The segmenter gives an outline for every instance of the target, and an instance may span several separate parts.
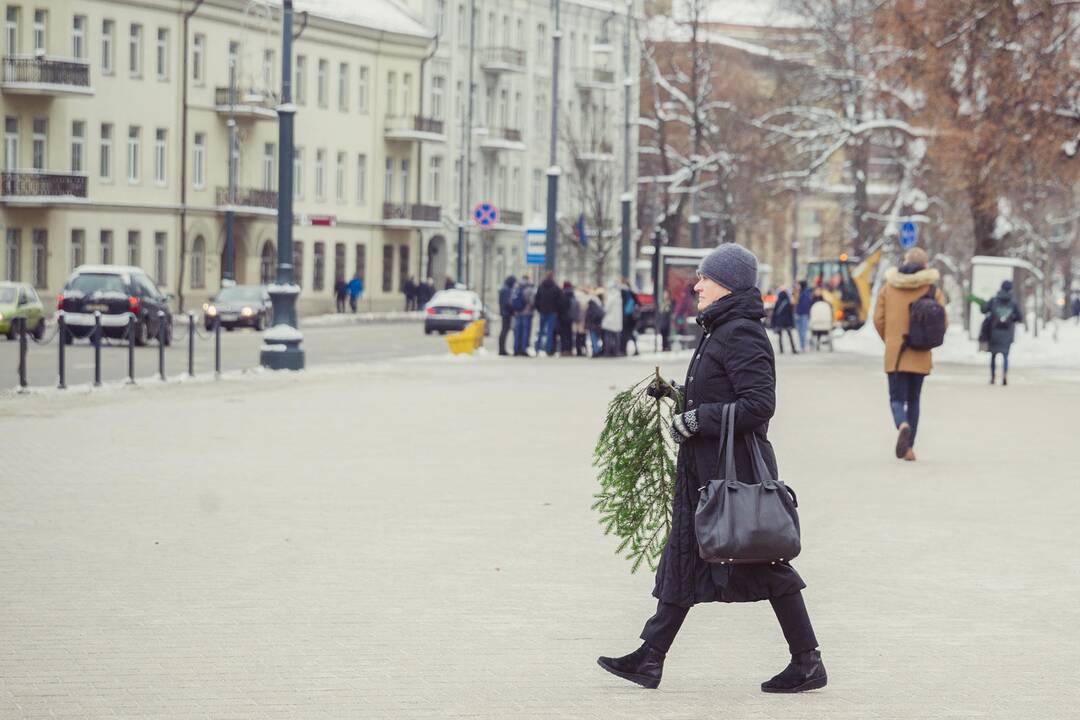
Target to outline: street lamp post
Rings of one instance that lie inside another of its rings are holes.
[[[561,42],[560,15],[560,0],[554,0],[553,64],[552,69],[552,88],[551,129],[549,159],[549,167],[547,171],[547,207],[545,257],[545,271],[556,272],[557,236],[557,218],[558,182],[561,171],[558,165],[557,149],[558,127],[560,46]]]
[[[237,70],[235,57],[229,57],[229,95],[230,113],[227,121],[228,133],[228,174],[225,222],[225,243],[222,267],[222,286],[232,285],[235,280],[235,219],[237,151],[235,107],[237,98],[236,79]]]
[[[462,143],[459,164],[459,197],[455,278],[459,282],[468,282],[465,276],[469,242],[466,215],[471,187],[472,144],[474,105],[474,72],[475,50],[475,0],[469,0],[469,46],[468,61],[467,112],[462,131]]]
[[[633,80],[631,75],[630,40],[632,25],[633,0],[626,0],[626,25],[623,44],[624,85],[624,135],[623,162],[624,166],[623,181],[623,193],[621,197],[621,254],[620,275],[629,278],[631,273],[631,208],[633,197],[631,190],[631,108]]]
[[[268,288],[273,304],[273,327],[264,333],[260,359],[261,366],[271,369],[301,370],[304,366],[304,352],[300,347],[303,337],[298,328],[296,312],[296,301],[300,291],[293,278],[293,246],[292,237],[293,213],[294,117],[297,109],[291,102],[293,19],[293,0],[283,0],[282,17],[282,84],[281,103],[277,108],[279,119],[279,164],[277,232],[278,236],[278,258],[276,282]]]

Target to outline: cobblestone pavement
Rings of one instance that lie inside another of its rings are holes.
[[[1075,557],[1080,476],[1076,433],[1080,378],[1015,369],[1009,388],[988,387],[980,370],[944,367],[927,382],[917,464],[895,461],[884,379],[877,362],[838,354],[780,359],[779,413],[772,430],[784,478],[800,491],[805,551],[797,563],[830,675],[827,689],[801,696],[765,696],[757,686],[786,664],[785,645],[767,604],[696,607],[671,652],[660,690],[643,691],[599,670],[596,655],[628,653],[652,608],[650,572],[631,574],[589,507],[595,482],[590,455],[606,403],[616,389],[652,371],[649,362],[542,359],[415,360],[194,385],[10,398],[0,403],[0,435],[5,439],[0,489],[0,717],[179,718],[897,718],[1075,718],[1080,716],[1080,573]],[[664,374],[681,374],[685,361],[672,360]]]

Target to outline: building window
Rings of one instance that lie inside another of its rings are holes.
[[[206,137],[205,133],[195,133],[193,147],[193,183],[196,188],[205,188],[206,178],[205,172],[206,168]]]
[[[240,43],[237,41],[229,41],[227,51],[227,87],[234,88],[238,85],[238,78],[240,57]]]
[[[32,169],[39,171],[45,171],[47,163],[46,153],[47,145],[47,131],[48,123],[47,118],[34,118],[32,124]]]
[[[16,282],[20,281],[21,242],[21,229],[17,228],[8,228],[6,233],[5,254],[5,280],[12,282]]]
[[[457,16],[458,22],[457,31],[459,43],[464,44],[468,43],[469,39],[468,20],[468,12],[465,4],[459,2]]]
[[[266,91],[271,92],[275,86],[274,68],[275,62],[275,52],[271,49],[265,49],[263,55],[262,77],[263,87]]]
[[[442,165],[443,158],[439,156],[432,156],[429,161],[429,192],[431,201],[435,204],[439,204],[441,197]]]
[[[364,243],[357,243],[355,248],[356,250],[354,275],[360,279],[362,283],[366,285],[366,247]]]
[[[534,169],[532,175],[532,210],[537,213],[542,209],[543,187],[543,175],[542,171],[538,169]]]
[[[325,171],[326,151],[323,149],[316,149],[315,172],[315,199],[322,201],[325,197]]]
[[[433,118],[439,120],[443,119],[444,115],[444,100],[446,80],[444,76],[434,76],[432,79],[431,104],[430,110]]]
[[[523,130],[523,119],[522,115],[524,106],[523,96],[521,92],[516,92],[514,98],[514,103],[511,110],[512,122],[512,127],[519,130]]]
[[[294,197],[299,198],[303,198],[303,182],[304,178],[303,171],[303,163],[304,153],[303,148],[294,148],[294,168],[293,189]]]
[[[445,34],[445,24],[446,4],[446,0],[436,0],[435,21],[435,27],[436,35],[440,37]]]
[[[408,203],[409,191],[408,193],[409,181],[409,159],[401,159],[401,199],[403,204]]]
[[[345,243],[340,242],[335,244],[334,261],[334,274],[335,284],[340,281],[344,281],[345,277],[345,265],[346,247]]]
[[[317,100],[319,107],[328,107],[328,83],[329,63],[324,59],[319,59],[317,67]]]
[[[200,85],[204,83],[205,77],[205,57],[206,39],[204,34],[196,34],[193,39],[192,60],[192,78],[193,82]]]
[[[551,110],[548,106],[546,94],[539,94],[536,98],[534,109],[534,128],[536,133],[542,137],[546,133],[546,127],[547,113]]]
[[[320,291],[324,289],[325,259],[325,243],[320,241],[314,243],[313,250],[313,290]]]
[[[271,192],[274,186],[275,164],[275,159],[276,151],[274,143],[264,143],[263,168],[263,190]]]
[[[8,55],[19,55],[19,8],[14,6],[9,5],[6,9],[5,36],[5,48]]]
[[[87,18],[83,15],[73,15],[72,34],[72,56],[76,59],[85,59],[86,55],[86,47],[85,40],[86,36]]]
[[[412,114],[411,95],[411,74],[404,72],[402,82],[402,93],[403,99],[402,114],[405,118]]]
[[[382,292],[387,293],[392,292],[393,272],[394,247],[388,244],[383,246],[382,269]]]
[[[408,245],[400,245],[398,248],[399,252],[398,275],[398,290],[401,290],[404,286],[409,274],[410,248]]]
[[[166,157],[167,133],[166,129],[158,128],[155,132],[154,165],[154,181],[159,185],[164,185],[166,182]]]
[[[344,203],[346,200],[346,174],[347,156],[345,152],[338,151],[336,161],[336,176],[335,180],[336,192],[336,199],[338,203]]]
[[[100,260],[101,264],[108,265],[113,264],[113,234],[111,230],[102,230],[100,233]]]
[[[387,73],[386,104],[386,117],[396,117],[396,73],[391,71]]]
[[[33,51],[35,55],[45,55],[47,51],[46,43],[47,37],[47,12],[41,8],[34,11],[33,38]]]
[[[464,85],[463,81],[456,81],[455,101],[455,117],[458,123],[464,123],[465,113],[465,98]]]
[[[130,126],[127,145],[127,178],[129,183],[135,183],[139,182],[140,176],[140,157],[141,135],[141,128],[137,126]]]
[[[455,205],[459,202],[460,194],[461,169],[462,165],[460,159],[454,161],[453,186],[453,196]]]
[[[263,284],[268,284],[272,282],[274,278],[274,272],[275,250],[272,242],[268,240],[264,242],[260,256],[260,282]]]
[[[356,204],[363,207],[366,203],[366,154],[358,154],[356,168]]]
[[[521,187],[521,173],[520,168],[513,168],[512,173],[512,179],[510,189],[510,198],[509,196],[510,206],[514,209],[520,209]]]
[[[74,173],[83,173],[85,170],[85,121],[75,120],[72,124],[71,155],[71,171]]]
[[[295,102],[299,104],[306,104],[306,87],[305,83],[306,73],[306,57],[302,55],[297,55],[295,61],[295,76],[293,89]]]
[[[70,269],[73,271],[85,263],[85,230],[81,229],[72,229],[71,234],[70,263]]]
[[[136,230],[128,231],[127,252],[127,263],[129,266],[140,267],[141,254],[140,250],[141,240],[140,232]]]
[[[347,63],[339,63],[339,79],[338,88],[339,110],[342,112],[348,112],[348,77],[349,75]]]
[[[167,233],[159,231],[154,233],[154,279],[157,285],[162,287],[166,285],[167,259]]]
[[[303,286],[304,277],[303,272],[303,260],[304,256],[303,247],[303,242],[299,241],[294,241],[293,246],[293,271],[294,283],[299,286]]]
[[[130,28],[129,49],[129,72],[132,77],[141,77],[142,73],[142,26],[138,24],[131,24]]]
[[[387,157],[385,163],[384,188],[384,202],[391,203],[393,198],[392,193],[394,169],[393,158]]]
[[[99,174],[101,179],[107,181],[112,179],[113,125],[110,123],[102,123],[100,131],[100,159]]]
[[[205,241],[204,236],[200,235],[195,238],[192,246],[191,259],[191,288],[198,289],[205,287]]]
[[[16,170],[19,166],[19,140],[18,117],[6,116],[5,121],[4,150],[4,170]]]
[[[369,69],[366,65],[358,68],[358,98],[357,96],[358,112],[361,114],[367,114],[368,110],[369,84]]]
[[[159,28],[157,32],[156,53],[155,57],[156,75],[159,80],[168,80],[168,39],[169,33],[168,29],[163,28]]]

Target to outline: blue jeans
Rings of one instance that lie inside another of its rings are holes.
[[[601,354],[601,332],[596,330],[589,330],[589,335],[591,344],[592,354],[593,358]]]
[[[996,356],[1001,353],[1003,365],[1003,376],[1007,376],[1009,368],[1009,351],[1000,353],[992,351],[990,360],[991,378],[993,379],[996,374]]]
[[[800,346],[800,350],[806,350],[808,339],[809,319],[809,315],[796,315],[795,318],[796,325]]]
[[[553,346],[554,338],[554,334],[558,317],[556,313],[541,313],[536,348],[537,353],[543,351],[552,354],[554,350]]]
[[[513,335],[513,351],[515,355],[521,355],[526,354],[528,348],[531,331],[532,318],[531,314],[522,314],[514,316]]]
[[[907,421],[911,428],[911,436],[910,443],[913,448],[920,414],[920,400],[922,387],[925,376],[920,374],[897,371],[888,374],[890,405],[896,427]]]

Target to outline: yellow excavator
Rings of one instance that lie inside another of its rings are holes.
[[[875,270],[883,255],[884,241],[878,241],[871,248],[867,258],[860,260],[852,259],[845,253],[836,258],[812,260],[808,262],[804,277],[810,290],[818,287],[822,288],[824,299],[833,306],[835,320],[846,330],[857,329],[865,323],[870,311],[871,285]]]

